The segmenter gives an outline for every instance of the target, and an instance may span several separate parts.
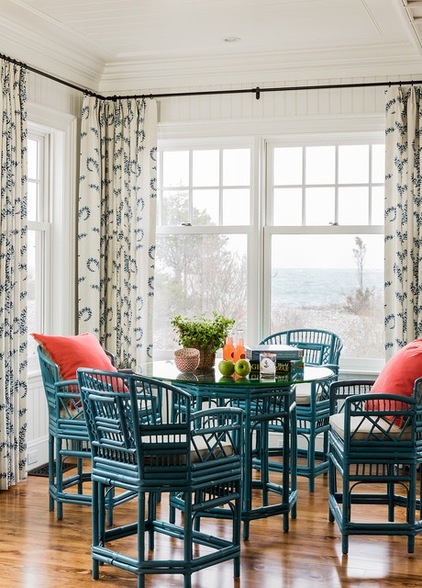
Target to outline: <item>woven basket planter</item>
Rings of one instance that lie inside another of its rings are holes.
[[[208,348],[202,349],[198,347],[194,347],[200,350],[200,357],[199,364],[197,369],[210,369],[214,367],[215,361],[216,353],[212,351]]]

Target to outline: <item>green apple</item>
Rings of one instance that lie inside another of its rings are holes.
[[[219,370],[222,375],[225,376],[230,376],[234,373],[235,367],[235,365],[233,361],[229,360],[221,360],[218,365]]]
[[[244,377],[248,376],[251,370],[251,366],[249,360],[245,359],[240,359],[235,363],[234,368],[234,370],[236,374],[242,377]]]

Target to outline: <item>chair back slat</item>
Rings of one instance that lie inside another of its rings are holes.
[[[136,467],[131,470],[124,469],[127,479],[134,476],[145,484],[153,486],[187,482],[192,460],[199,464],[218,459],[221,465],[221,458],[235,455],[239,459],[239,445],[235,443],[235,435],[240,436],[241,413],[235,409],[215,409],[192,414],[192,398],[189,393],[169,384],[134,374],[124,374],[78,369],[78,377],[93,453],[94,464],[99,463],[99,469],[114,468],[118,471],[120,461],[124,464],[129,463]],[[195,425],[192,429],[192,418]]]
[[[262,340],[260,344],[281,344],[295,346],[304,350],[304,363],[310,365],[323,365],[330,364],[334,366],[338,365],[339,359],[343,344],[339,336],[332,332],[319,329],[294,329],[277,332],[270,335]]]

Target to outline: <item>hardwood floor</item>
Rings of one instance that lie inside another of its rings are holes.
[[[351,537],[349,556],[341,555],[341,539],[336,525],[328,523],[327,508],[327,476],[317,478],[315,494],[308,494],[306,479],[299,478],[298,518],[290,521],[290,532],[282,533],[280,516],[251,522],[251,539],[242,543],[241,580],[234,580],[232,562],[227,562],[193,575],[193,588],[302,588],[323,586],[327,588],[352,587],[366,588],[407,587],[422,587],[422,536],[417,537],[415,554],[407,554],[407,539],[403,537]],[[91,579],[90,534],[90,508],[65,504],[63,521],[57,521],[54,513],[48,511],[47,478],[29,477],[27,481],[0,495],[0,587],[5,588],[136,588],[136,577],[111,566],[101,567],[101,579],[97,582]],[[183,583],[181,576],[161,576],[147,576],[147,588],[182,587]],[[125,518],[135,506],[125,505],[118,509],[118,517]],[[165,538],[156,542],[156,551],[165,553],[169,540]],[[209,521],[208,526],[212,534],[212,527]]]

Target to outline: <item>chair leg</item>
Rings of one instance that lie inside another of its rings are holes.
[[[315,489],[315,432],[313,429],[313,425],[311,425],[311,430],[309,434],[308,452],[307,461],[309,474],[308,483],[308,492],[313,493]]]
[[[343,555],[347,555],[348,554],[349,544],[349,536],[343,532],[342,537],[342,553]]]
[[[138,519],[137,546],[138,556],[137,554],[138,565],[141,566],[145,560],[145,548],[146,518],[146,497],[145,492],[138,492],[138,506],[137,513]],[[145,574],[141,573],[138,576],[137,588],[145,588]],[[149,503],[152,499],[152,492],[148,499]],[[149,537],[149,541],[151,541],[151,534]],[[150,511],[148,508],[148,517]]]
[[[57,495],[58,496],[62,493],[63,489],[63,473],[62,464],[63,464],[61,452],[62,447],[62,443],[61,439],[56,439],[55,479],[55,483]],[[57,514],[57,519],[62,521],[63,517],[63,504],[59,498],[56,502]],[[53,460],[52,468],[54,468],[54,462]]]
[[[192,522],[192,494],[189,490],[185,492],[184,509],[184,557],[185,565],[189,565],[189,572],[184,574],[184,588],[191,588],[191,569],[193,558],[193,545]]]
[[[93,481],[92,484],[92,545],[97,546],[99,545],[103,537],[101,529],[102,529],[101,521],[105,514],[101,510],[101,504],[103,504],[99,497],[99,493],[103,492],[103,488],[97,482]],[[95,581],[99,579],[99,561],[93,557],[92,562],[92,577]]]
[[[49,464],[48,462],[49,482],[49,510],[54,511],[55,506],[55,502],[51,490],[54,484],[54,445],[55,441],[53,436],[50,433],[49,437],[48,444]]]

